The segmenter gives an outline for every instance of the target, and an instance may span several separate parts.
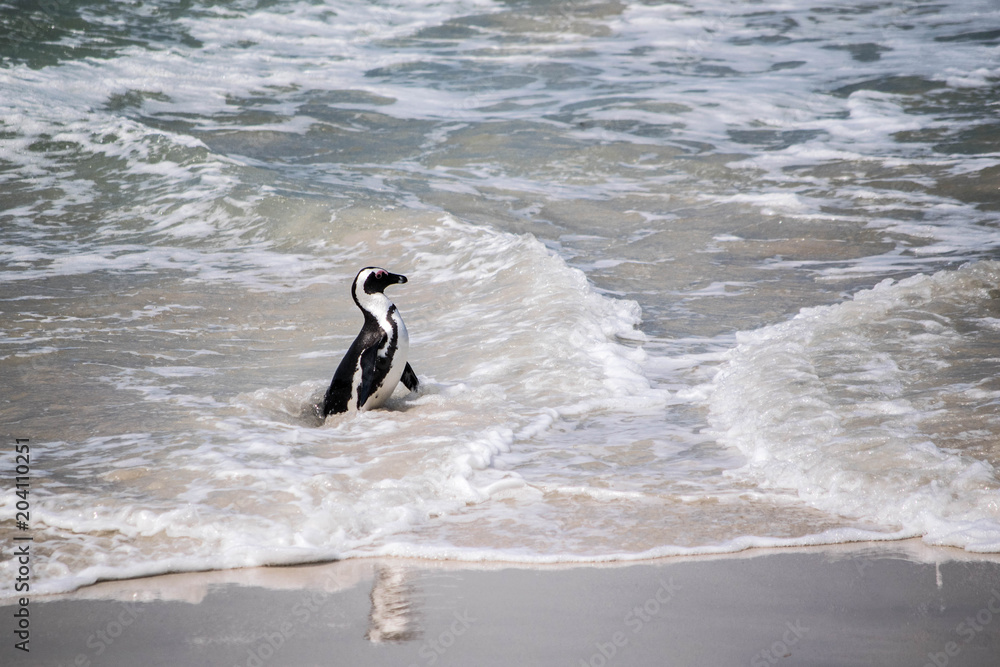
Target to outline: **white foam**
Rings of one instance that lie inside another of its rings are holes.
[[[966,390],[967,377],[947,381],[948,358],[960,353],[963,338],[956,327],[953,310],[964,307],[973,313],[989,301],[988,290],[1000,280],[1000,264],[984,262],[957,271],[918,276],[898,282],[888,280],[840,305],[805,310],[788,322],[742,334],[713,383],[710,399],[711,422],[721,442],[739,449],[749,460],[739,474],[766,488],[793,490],[797,497],[822,510],[856,518],[906,535],[922,536],[929,543],[962,547],[974,551],[1000,550],[1000,481],[992,464],[960,449],[963,438],[937,432],[932,405],[953,400],[953,394]],[[912,388],[918,372],[923,389]]]
[[[552,12],[476,0],[402,1],[375,4],[290,2],[266,8],[203,8],[173,23],[202,45],[140,43],[91,58],[0,68],[0,186],[15,195],[1,202],[0,279],[26,307],[2,341],[14,377],[50,381],[70,363],[85,388],[72,398],[83,404],[56,424],[67,442],[51,443],[50,473],[66,485],[38,495],[39,590],[63,590],[98,578],[384,553],[451,558],[592,561],[917,535],[974,550],[996,550],[995,456],[981,439],[998,428],[983,412],[999,395],[983,378],[956,375],[967,331],[998,331],[983,292],[990,266],[882,285],[836,307],[805,311],[788,323],[741,335],[733,352],[734,310],[756,289],[755,278],[698,274],[688,288],[645,284],[641,296],[666,313],[688,300],[727,297],[709,334],[673,331],[670,341],[642,335],[637,303],[607,297],[535,239],[437,217],[435,207],[476,200],[475,219],[552,232],[547,245],[571,256],[584,244],[596,249],[576,265],[608,276],[609,290],[689,254],[754,244],[757,225],[842,225],[887,247],[830,258],[776,252],[760,261],[769,281],[793,276],[795,294],[812,303],[835,300],[838,286],[941,265],[997,247],[996,214],[949,193],[942,179],[974,177],[999,163],[996,154],[951,155],[936,144],[983,124],[982,113],[941,118],[938,101],[995,84],[994,45],[950,38],[978,26],[988,2],[941,3],[923,13],[888,5],[828,14],[785,2],[609,5],[603,15],[564,4]],[[421,393],[395,397],[386,411],[336,419],[320,429],[310,409],[358,326],[344,286],[363,257],[411,274],[394,295],[409,325]],[[325,111],[367,113],[392,132],[419,132],[413,153],[373,152],[355,160],[309,155],[310,131],[360,136],[371,126],[329,119]],[[492,159],[493,127],[541,138],[555,148]],[[605,227],[575,221],[560,208],[579,201],[611,212]],[[474,14],[454,39],[416,34]],[[745,228],[714,219],[717,208],[749,214]],[[939,403],[959,406],[958,433],[949,432]],[[941,97],[908,93],[901,72],[918,87],[944,86]],[[615,213],[644,220],[644,229],[619,231]],[[849,47],[878,45],[877,58],[855,58]],[[707,405],[723,446],[702,429]],[[276,295],[284,301],[272,311],[257,304]],[[815,293],[802,275],[826,281]]]
[[[377,542],[462,507],[521,495],[525,480],[499,463],[516,442],[538,437],[560,421],[609,409],[641,412],[663,404],[667,394],[650,386],[641,369],[642,352],[615,342],[617,335],[632,332],[640,316],[636,304],[597,296],[579,271],[571,269],[533,238],[508,235],[446,219],[439,224],[403,230],[382,243],[412,269],[407,287],[397,288],[399,303],[413,332],[414,364],[425,385],[419,396],[393,398],[389,410],[333,417],[317,429],[309,408],[326,384],[311,382],[285,388],[264,388],[233,398],[238,413],[219,418],[226,406],[181,384],[220,378],[220,370],[176,362],[120,372],[104,379],[122,391],[136,393],[146,401],[184,406],[195,418],[192,424],[154,435],[134,433],[115,440],[126,446],[111,447],[105,438],[79,444],[90,455],[79,471],[116,469],[113,479],[118,491],[93,498],[89,487],[61,489],[58,495],[39,494],[33,505],[34,527],[53,552],[36,556],[33,590],[50,593],[107,578],[171,571],[301,562],[369,552]],[[173,308],[164,305],[156,312],[141,310],[130,319],[168,316]],[[83,547],[75,556],[59,547],[71,534]],[[465,382],[439,383],[423,369]],[[455,350],[479,350],[456,356]]]

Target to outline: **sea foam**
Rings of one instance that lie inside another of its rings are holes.
[[[969,391],[992,384],[990,367],[957,366],[967,348],[990,343],[969,337],[964,321],[991,309],[1000,279],[1000,264],[982,261],[959,270],[886,281],[842,304],[805,310],[788,322],[741,334],[715,378],[709,400],[710,421],[721,442],[739,449],[748,458],[745,468],[732,472],[767,488],[788,490],[814,507],[923,539],[929,543],[963,547],[974,552],[1000,550],[1000,486],[992,454],[984,458],[974,442],[986,432],[968,421],[957,432],[938,421],[943,406],[969,405],[981,415],[982,425],[995,427],[996,418],[982,411]],[[994,404],[995,391],[979,396]]]

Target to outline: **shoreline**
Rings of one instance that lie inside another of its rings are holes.
[[[575,667],[641,664],[697,665],[772,664],[989,665],[997,655],[1000,632],[1000,554],[975,554],[910,540],[807,547],[753,549],[735,554],[675,557],[624,563],[530,565],[387,558],[352,559],[321,564],[185,573],[98,583],[70,593],[31,598],[30,654],[14,649],[10,631],[0,654],[11,665],[159,665],[202,664],[256,667],[267,665],[571,665]],[[0,612],[10,625],[18,603],[6,600]]]

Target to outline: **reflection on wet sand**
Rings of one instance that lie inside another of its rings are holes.
[[[416,619],[416,611],[413,602],[413,588],[407,568],[391,565],[379,565],[376,570],[370,597],[371,605],[368,630],[365,636],[369,641],[376,643],[409,641],[419,638],[420,634]]]

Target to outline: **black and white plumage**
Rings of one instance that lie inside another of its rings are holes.
[[[360,270],[352,284],[352,296],[364,315],[363,327],[336,370],[322,406],[322,416],[354,410],[364,410],[381,407],[391,395],[400,379],[410,391],[418,389],[418,379],[407,361],[409,340],[406,328],[396,306],[385,296],[384,291],[388,286],[407,282],[406,277],[375,267],[367,267]]]

